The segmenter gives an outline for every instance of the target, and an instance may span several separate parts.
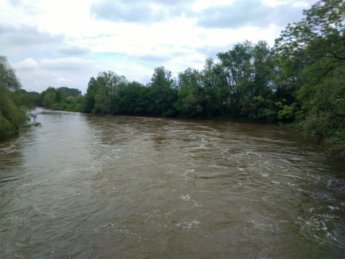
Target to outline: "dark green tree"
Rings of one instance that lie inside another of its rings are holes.
[[[95,97],[97,90],[97,82],[95,78],[93,77],[91,77],[88,83],[88,86],[87,91],[85,97],[84,112],[88,113],[92,113],[95,105]]]
[[[203,92],[202,85],[202,76],[200,72],[194,69],[188,68],[183,72],[179,74],[178,81],[178,99],[175,105],[177,111],[181,116],[186,117],[202,117],[204,112],[202,105],[202,97],[203,99],[202,90]]]
[[[119,97],[120,101],[120,105],[119,112],[120,114],[135,115],[147,115],[148,113],[148,108],[150,105],[150,103],[147,97],[148,97],[149,88],[137,82],[132,82],[127,84],[127,86],[120,89]]]
[[[20,90],[21,86],[16,76],[14,71],[11,67],[6,58],[0,55],[0,140],[3,140],[12,136],[18,133],[19,128],[20,124],[26,120],[26,116],[24,111],[20,107],[16,99],[16,92]]]
[[[109,71],[107,72],[100,72],[96,79],[92,77],[89,82],[86,97],[84,111],[89,112],[103,114],[117,114],[119,111],[119,93],[121,88],[127,84],[127,80],[123,76],[119,76],[113,72]]]
[[[46,108],[51,109],[59,108],[58,105],[58,104],[60,100],[57,90],[53,87],[48,87],[46,90],[41,93],[42,105],[42,106]]]
[[[297,118],[307,133],[317,136],[325,143],[328,144],[329,148],[335,156],[344,157],[345,151],[345,138],[344,131],[345,117],[343,113],[344,109],[345,90],[345,79],[344,75],[345,65],[345,2],[338,0],[322,0],[313,5],[311,9],[304,12],[305,17],[300,22],[289,25],[282,33],[276,44],[277,53],[282,61],[281,69],[283,72],[284,87],[295,94],[298,106],[302,108],[297,111]]]
[[[175,103],[177,98],[177,92],[171,72],[167,70],[163,67],[159,67],[155,69],[155,70],[152,76],[150,84],[149,83],[150,89],[150,94],[151,105],[148,112],[153,115],[158,116],[173,116],[176,112],[174,108]]]
[[[237,44],[230,50],[224,53],[219,53],[218,57],[223,68],[225,74],[228,91],[228,98],[227,103],[230,114],[234,117],[255,119],[270,120],[270,121],[275,119],[275,112],[272,97],[274,82],[274,53],[265,42],[260,42],[254,46],[249,41],[241,44]]]
[[[224,115],[229,98],[229,90],[226,83],[226,75],[223,68],[221,64],[217,64],[211,59],[207,59],[204,68],[201,73],[202,73],[202,96],[201,105],[205,116],[210,117],[216,116],[220,116]]]

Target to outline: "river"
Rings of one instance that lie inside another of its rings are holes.
[[[117,116],[95,116],[73,113],[36,110],[37,120],[43,125],[26,130],[16,139],[0,144],[0,258],[327,258],[345,258],[345,179],[344,168],[326,160],[320,147],[290,130],[270,125],[214,121],[199,121]]]

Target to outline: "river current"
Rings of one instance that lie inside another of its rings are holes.
[[[326,159],[320,147],[290,130],[275,126],[219,121],[201,121],[119,116],[95,116],[73,113],[36,110],[37,120],[43,125],[23,131],[18,138],[0,144],[0,258],[345,258],[345,177],[344,168]]]

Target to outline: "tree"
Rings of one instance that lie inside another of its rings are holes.
[[[92,113],[95,105],[95,97],[97,89],[97,82],[95,78],[93,77],[91,77],[88,83],[88,86],[87,91],[85,97],[85,99],[84,112],[88,113]]]
[[[175,105],[178,113],[185,117],[200,117],[203,115],[202,100],[202,76],[200,72],[194,69],[188,68],[183,72],[179,74],[178,81],[178,99]]]
[[[8,62],[6,57],[2,56],[0,56],[0,83],[1,81],[3,87],[8,90],[13,91],[19,90],[21,87],[21,85],[15,74],[14,70],[13,70]]]
[[[86,97],[84,111],[87,112],[97,113],[104,114],[115,114],[119,112],[119,93],[120,89],[126,85],[127,81],[125,77],[119,76],[113,72],[109,71],[107,72],[100,72],[96,79],[92,77],[89,82]]]
[[[313,5],[311,8],[304,13],[305,17],[299,23],[291,24],[282,32],[281,37],[277,40],[276,45],[277,52],[283,62],[282,71],[289,71],[285,75],[286,86],[295,90],[296,99],[300,107],[297,118],[305,131],[308,133],[318,137],[325,143],[329,145],[329,148],[335,156],[345,157],[345,138],[344,133],[345,117],[342,111],[344,111],[345,87],[345,79],[344,75],[345,67],[345,2],[340,0],[322,0]]]
[[[21,90],[16,91],[16,102],[22,106],[26,109],[31,109],[41,105],[41,95],[37,92],[31,91],[29,92],[23,89],[19,89]]]
[[[203,107],[204,113],[207,117],[219,116],[224,115],[228,101],[228,94],[229,92],[227,88],[226,79],[226,75],[224,72],[223,68],[220,64],[216,64],[212,59],[207,59],[203,70],[202,71],[202,96],[201,106]]]
[[[218,56],[226,78],[225,84],[227,85],[228,91],[227,104],[230,114],[234,117],[248,118],[253,119],[268,120],[270,121],[275,120],[275,108],[272,99],[274,80],[275,76],[274,71],[274,53],[265,42],[259,42],[255,45],[249,42],[237,44],[230,50],[224,53],[219,53]]]
[[[20,109],[20,106],[16,103],[15,92],[19,90],[21,86],[13,70],[5,57],[0,56],[0,140],[8,138],[18,133],[19,127],[21,123],[25,121],[26,117],[24,111]]]
[[[340,66],[344,66],[345,62],[345,5],[344,1],[338,0],[322,0],[313,5],[312,8],[304,12],[305,18],[298,22],[293,24],[289,24],[276,41],[276,50],[283,61],[283,68],[292,71],[288,75],[290,82],[298,82],[299,86],[303,84],[310,79],[310,75],[309,71],[313,74],[312,78],[316,84],[330,72]]]
[[[152,115],[159,116],[171,116],[175,114],[174,104],[177,98],[177,93],[172,76],[171,72],[167,70],[163,67],[159,67],[154,70],[154,74],[152,76],[150,85],[150,97],[152,104],[149,111]]]
[[[150,104],[149,100],[147,99],[147,95],[149,88],[148,88],[141,84],[137,82],[132,82],[127,84],[127,86],[120,89],[119,97],[120,101],[119,108],[119,113],[123,114],[134,115],[143,115],[147,114],[147,111]]]
[[[59,101],[58,93],[56,89],[52,87],[48,87],[46,90],[41,93],[42,101],[43,108],[44,107],[50,109],[58,108],[58,106],[57,104]]]
[[[62,110],[66,110],[71,111],[80,112],[84,110],[84,99],[81,94],[80,90],[74,88],[62,87],[56,88],[52,87],[48,87],[46,90],[41,93],[41,99],[40,101],[42,106],[49,109]]]

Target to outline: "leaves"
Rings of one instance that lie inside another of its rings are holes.
[[[0,56],[0,140],[8,138],[14,135],[18,132],[20,124],[26,119],[25,114],[21,109],[19,104],[17,104],[15,96],[15,91],[18,91],[20,88],[20,84],[13,70],[10,66],[5,57]]]

